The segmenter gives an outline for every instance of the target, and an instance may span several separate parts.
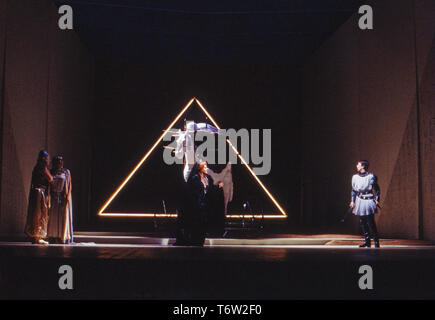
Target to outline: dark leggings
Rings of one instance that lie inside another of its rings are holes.
[[[375,215],[373,214],[369,214],[371,215],[364,216],[360,216],[360,223],[362,230],[365,235],[371,235],[371,237],[375,240],[379,239],[378,238],[377,230],[375,221],[374,217]]]

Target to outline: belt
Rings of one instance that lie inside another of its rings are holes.
[[[366,195],[373,194],[372,191],[360,191],[359,190],[358,195]]]
[[[40,188],[45,190],[43,191],[47,191],[48,187],[44,185],[35,185],[31,187],[35,189]]]
[[[371,193],[359,193],[357,196],[361,199],[365,200],[369,200],[374,199],[374,195]]]

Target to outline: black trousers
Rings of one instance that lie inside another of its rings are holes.
[[[364,234],[366,238],[373,238],[373,240],[378,240],[378,236],[377,229],[375,221],[374,214],[369,214],[371,215],[364,216],[360,216],[360,225]]]

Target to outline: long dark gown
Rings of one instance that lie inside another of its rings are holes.
[[[217,187],[213,185],[207,194],[207,230],[209,236],[216,237],[220,237],[224,234],[225,228],[225,207],[224,194],[222,189]]]
[[[183,200],[179,207],[177,225],[176,245],[190,245],[201,246],[204,244],[207,228],[207,221],[210,209],[209,199],[208,195],[213,185],[213,181],[211,177],[207,175],[208,181],[208,186],[205,188],[201,181],[198,171],[198,164],[195,164],[191,172],[187,182],[184,186],[182,191],[183,195]]]

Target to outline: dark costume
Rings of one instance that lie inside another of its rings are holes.
[[[206,226],[209,236],[214,237],[222,237],[224,233],[225,229],[225,221],[226,217],[225,212],[225,208],[224,193],[223,188],[220,188],[213,184],[211,187],[207,195],[208,200],[207,202],[208,206],[207,215],[207,226]],[[209,177],[209,181],[211,181],[212,184],[214,179]]]
[[[232,201],[233,191],[233,186],[231,168],[230,162],[220,173],[214,173],[210,168],[207,175],[208,183],[207,188],[204,189],[201,179],[198,173],[198,166],[200,162],[203,162],[202,155],[196,153],[199,141],[195,141],[194,136],[197,131],[218,134],[219,130],[215,127],[206,123],[197,123],[185,120],[185,131],[178,130],[176,134],[178,136],[175,151],[175,156],[179,159],[184,159],[183,179],[186,183],[180,188],[182,201],[178,206],[177,235],[176,245],[203,243],[205,235],[200,235],[206,230],[211,231],[213,235],[221,236],[224,232],[226,210],[229,202]],[[220,182],[224,183],[223,188],[218,190],[214,185]]]
[[[202,246],[204,243],[212,205],[211,198],[211,191],[213,188],[213,179],[207,175],[208,185],[205,187],[201,180],[198,170],[198,164],[196,163],[192,169],[186,184],[184,186],[182,201],[179,207],[177,225],[176,245],[191,245]]]
[[[374,174],[367,172],[355,174],[352,179],[352,184],[351,201],[356,204],[352,212],[360,218],[360,225],[366,241],[360,247],[371,247],[370,238],[370,233],[375,243],[375,247],[379,247],[379,241],[374,217],[377,212],[377,206],[374,200],[379,201],[380,197],[380,189],[377,182],[377,178]]]
[[[33,168],[30,190],[29,196],[27,220],[25,227],[25,234],[31,238],[36,239],[44,239],[47,235],[47,227],[49,218],[49,214],[48,212],[50,204],[49,187],[50,184],[47,176],[45,172],[46,166],[40,163],[39,163]]]

